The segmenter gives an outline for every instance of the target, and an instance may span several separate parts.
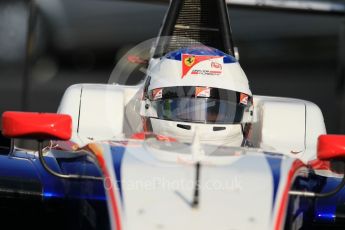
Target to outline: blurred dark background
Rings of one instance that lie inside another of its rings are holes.
[[[168,6],[164,4],[139,3],[122,1],[78,0],[37,0],[34,8],[26,0],[0,0],[0,112],[7,110],[18,110],[56,112],[62,94],[69,85],[77,83],[107,83],[111,73],[117,61],[125,51],[144,40],[156,37]],[[343,30],[343,15],[317,14],[238,8],[229,8],[235,43],[240,53],[240,62],[248,77],[254,94],[300,98],[314,102],[320,107],[324,115],[328,133],[344,133],[345,127],[343,120],[345,117],[343,101],[343,76],[342,72],[345,38]],[[30,10],[35,14],[29,14]]]

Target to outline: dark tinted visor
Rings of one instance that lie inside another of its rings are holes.
[[[232,124],[241,123],[245,109],[250,103],[251,99],[248,95],[241,93],[229,90],[204,87],[171,87],[167,88],[157,89],[151,91],[149,95],[151,100],[151,104],[157,112],[157,118],[167,120],[186,122],[221,124]]]

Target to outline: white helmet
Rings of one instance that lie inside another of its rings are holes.
[[[144,95],[140,113],[144,119],[146,124],[146,131],[151,131],[157,134],[164,135],[175,138],[180,141],[186,142],[190,142],[197,131],[201,142],[210,144],[239,146],[243,143],[244,137],[244,124],[252,121],[253,112],[252,97],[247,78],[237,60],[233,57],[213,48],[203,47],[196,47],[194,48],[185,48],[169,53],[162,58],[149,70],[144,89]]]

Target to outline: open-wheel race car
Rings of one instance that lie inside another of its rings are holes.
[[[162,29],[148,61],[132,56],[129,61],[148,66],[144,79],[135,85],[115,84],[76,84],[67,89],[56,113],[5,112],[2,116],[2,130],[0,160],[0,187],[1,215],[3,222],[15,228],[26,227],[61,229],[175,229],[221,229],[343,229],[345,225],[345,181],[344,177],[345,157],[345,135],[327,135],[322,113],[316,104],[298,99],[252,95],[246,76],[239,63],[231,39],[231,32],[224,0],[206,1],[172,1]],[[14,139],[33,139],[38,141],[38,151],[32,151],[14,146]]]

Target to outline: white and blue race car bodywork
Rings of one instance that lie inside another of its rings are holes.
[[[112,192],[115,193],[118,217],[122,227],[126,229],[153,229],[157,228],[172,229],[244,229],[281,229],[285,224],[285,220],[288,215],[287,227],[301,227],[306,220],[324,219],[324,214],[306,204],[305,198],[289,197],[289,191],[294,189],[312,191],[325,188],[319,185],[308,184],[318,177],[309,163],[316,159],[317,136],[326,133],[322,115],[318,107],[310,102],[294,99],[254,96],[256,122],[253,124],[252,141],[254,148],[240,148],[206,145],[201,144],[196,140],[189,144],[162,141],[154,137],[143,140],[127,138],[136,125],[140,124],[140,117],[132,111],[140,87],[80,84],[71,87],[66,91],[59,109],[59,113],[70,114],[74,122],[72,142],[81,146],[97,142],[104,155],[110,173]],[[199,202],[198,208],[193,207],[193,195],[196,173],[194,164],[200,161]],[[312,209],[316,217],[309,216]]]
[[[91,222],[89,228],[135,229],[300,229],[326,225],[331,227],[342,222],[342,203],[344,190],[329,198],[313,198],[288,194],[292,191],[317,192],[331,191],[342,180],[342,176],[333,170],[330,163],[319,161],[316,156],[317,137],[326,132],[322,114],[315,104],[303,100],[258,96],[254,96],[255,116],[251,138],[254,147],[241,147],[217,146],[202,144],[196,134],[192,143],[182,143],[163,138],[155,134],[134,134],[140,130],[140,116],[134,112],[141,86],[131,86],[78,84],[67,89],[57,112],[70,115],[73,121],[72,138],[67,142],[56,141],[52,146],[45,148],[45,158],[49,167],[62,174],[75,174],[87,176],[105,176],[102,180],[74,179],[62,179],[49,174],[41,165],[37,153],[17,149],[13,152],[1,156],[0,163],[4,169],[0,174],[1,181],[6,178],[19,183],[28,182],[19,188],[10,188],[12,183],[7,183],[6,197],[15,194],[21,197],[32,196],[49,203],[54,201],[80,205],[78,211],[85,221]],[[90,153],[97,155],[97,160],[89,157]],[[75,227],[70,218],[67,225]]]

